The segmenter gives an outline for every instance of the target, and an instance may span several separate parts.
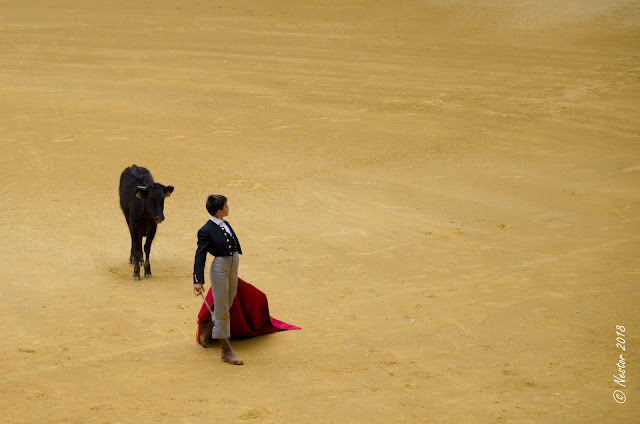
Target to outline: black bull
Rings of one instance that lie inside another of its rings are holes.
[[[150,172],[145,168],[133,165],[124,170],[121,175],[119,188],[120,202],[131,236],[131,250],[129,263],[134,264],[133,281],[140,281],[140,265],[144,264],[145,278],[152,278],[149,258],[151,246],[157,229],[157,225],[164,220],[164,199],[174,191],[174,187],[170,185],[166,186],[155,182]],[[146,259],[143,263],[142,242],[142,237],[146,237],[144,248]]]

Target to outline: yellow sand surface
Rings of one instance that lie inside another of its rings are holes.
[[[638,423],[640,416],[640,14],[638,1],[460,1],[411,0],[383,1],[185,0],[131,1],[2,1],[0,8],[0,317],[0,422],[9,423]],[[205,199],[212,192],[229,197],[230,220],[243,245],[239,275],[268,294],[272,316],[303,328],[233,343],[245,366],[222,364],[218,349],[204,349],[195,342],[196,317],[202,303],[191,292],[197,230],[206,222]],[[134,282],[129,258],[130,238],[117,198],[120,172],[134,163],[148,168],[159,183],[175,185],[151,251],[153,278]],[[615,383],[620,353],[627,363],[626,388]],[[623,405],[613,399],[618,388],[627,396]]]

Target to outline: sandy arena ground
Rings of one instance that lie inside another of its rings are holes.
[[[283,1],[36,1],[2,2],[0,20],[1,267],[0,272],[0,422],[14,423],[640,423],[640,260],[640,5],[620,0],[520,1]],[[230,219],[244,246],[239,275],[268,294],[272,315],[304,329],[234,342],[246,365],[237,368],[220,362],[218,350],[200,348],[194,338],[200,301],[191,294],[196,231],[206,222],[205,198],[216,191],[230,197]],[[158,182],[175,185],[152,249],[153,278],[133,283],[128,262],[130,239],[118,202],[119,173],[133,163],[149,168]],[[621,352],[629,364],[626,389],[613,382]],[[624,326],[625,353],[616,347],[616,325]],[[621,388],[628,400],[618,405],[612,395]]]

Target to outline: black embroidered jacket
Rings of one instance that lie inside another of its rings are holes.
[[[242,254],[241,246],[235,233],[229,222],[224,221],[231,231],[231,234],[225,232],[223,228],[209,220],[198,232],[198,247],[195,255],[194,272],[194,284],[198,283],[205,284],[204,274],[207,252],[214,256],[229,256],[236,252]]]

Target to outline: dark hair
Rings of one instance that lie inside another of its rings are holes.
[[[222,195],[210,195],[207,199],[206,208],[210,215],[215,215],[218,211],[223,209],[225,204],[227,203],[227,198]]]

